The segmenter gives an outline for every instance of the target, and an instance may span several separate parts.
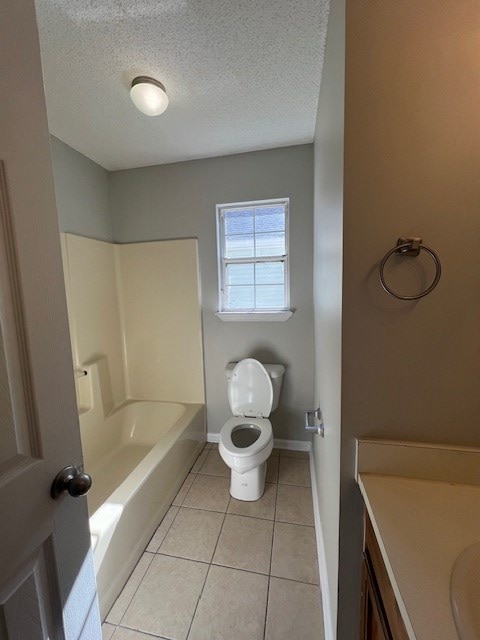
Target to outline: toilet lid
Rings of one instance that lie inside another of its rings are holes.
[[[271,379],[264,366],[259,361],[249,358],[238,362],[232,372],[230,381],[228,387],[228,396],[230,407],[234,416],[245,417],[269,417],[273,400],[273,389]]]

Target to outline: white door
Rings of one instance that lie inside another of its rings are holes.
[[[1,0],[0,5],[0,640],[38,640],[43,639],[100,640],[101,632],[89,536],[86,498],[63,495],[57,500],[50,498],[50,487],[57,472],[67,465],[81,466],[82,458],[75,399],[59,237],[38,40],[33,0]]]

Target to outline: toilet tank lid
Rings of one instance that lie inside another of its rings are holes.
[[[278,378],[284,375],[285,371],[285,366],[281,364],[263,364],[262,362],[264,368],[266,369],[269,375],[272,379]],[[225,372],[227,379],[230,379],[233,370],[237,363],[238,362],[229,362],[226,367]]]

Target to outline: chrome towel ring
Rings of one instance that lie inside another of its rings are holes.
[[[401,300],[415,300],[423,297],[429,294],[437,285],[441,276],[441,262],[436,252],[432,249],[422,244],[422,239],[414,237],[402,237],[397,240],[397,245],[385,254],[380,264],[379,273],[380,281],[383,288],[389,295]],[[393,254],[411,257],[417,257],[422,249],[431,257],[434,262],[436,271],[434,279],[430,286],[423,291],[415,295],[402,295],[397,293],[390,288],[385,281],[384,272],[385,266],[388,260]]]

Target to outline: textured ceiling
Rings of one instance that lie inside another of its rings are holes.
[[[108,169],[121,169],[310,142],[313,138],[328,13],[328,0],[36,0],[50,131],[57,137]],[[137,75],[152,75],[165,85],[170,101],[168,110],[159,117],[148,117],[137,111],[129,97],[130,81]]]

